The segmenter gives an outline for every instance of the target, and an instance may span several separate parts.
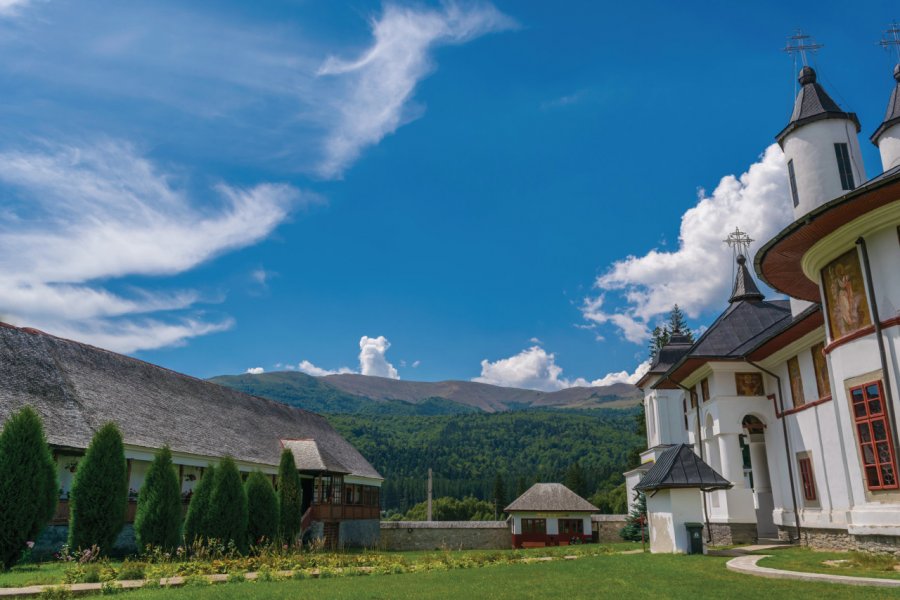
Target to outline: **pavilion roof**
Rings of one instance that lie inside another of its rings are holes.
[[[698,456],[688,444],[679,444],[671,447],[661,454],[654,464],[634,489],[640,491],[650,491],[662,489],[681,488],[698,488],[704,491],[731,488],[733,484],[724,478]]]
[[[558,483],[536,483],[504,509],[504,512],[535,512],[539,511],[564,512],[585,512],[590,513],[601,512],[598,508],[562,484]]]

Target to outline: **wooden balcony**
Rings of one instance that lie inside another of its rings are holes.
[[[310,507],[311,513],[311,519],[315,521],[329,521],[350,520],[373,519],[380,519],[380,508],[377,506],[353,505],[329,504],[314,504]]]
[[[51,525],[64,525],[68,524],[69,518],[69,500],[59,500],[56,509],[55,513],[51,521]],[[129,524],[133,523],[135,518],[137,505],[136,500],[128,500],[126,507],[125,518],[125,523]],[[189,503],[189,500],[183,500],[183,515],[186,514]]]

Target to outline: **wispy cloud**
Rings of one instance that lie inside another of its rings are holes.
[[[92,144],[75,146],[46,145],[27,151],[0,152],[0,208],[7,217],[0,225],[0,311],[8,319],[124,352],[176,344],[188,338],[229,328],[231,319],[210,320],[193,309],[203,298],[194,289],[161,293],[133,287],[127,293],[111,291],[104,282],[132,275],[172,275],[184,272],[221,254],[259,242],[287,217],[292,206],[303,201],[303,195],[291,186],[264,184],[242,189],[220,183],[214,188],[212,202],[201,202],[177,183],[179,177],[162,171],[127,143],[105,140]]]
[[[430,53],[438,46],[463,43],[485,34],[515,27],[514,21],[489,4],[464,5],[448,3],[438,10],[387,5],[382,15],[371,22],[374,44],[355,59],[347,60],[331,57],[319,68],[318,75],[340,78],[342,90],[333,100],[332,107],[337,116],[337,121],[326,137],[323,158],[319,164],[319,172],[326,177],[338,176],[367,146],[375,144],[420,113],[421,109],[411,105],[411,99],[418,83],[436,67]]]
[[[23,8],[30,4],[31,0],[0,0],[0,17],[10,17],[18,15]]]
[[[596,325],[613,324],[627,341],[642,344],[649,340],[649,328],[653,319],[668,312],[676,302],[691,318],[697,318],[702,312],[724,306],[732,281],[731,254],[722,242],[737,226],[757,240],[769,239],[792,219],[783,154],[773,143],[747,171],[739,176],[729,175],[722,178],[711,195],[701,190],[697,204],[685,212],[682,218],[678,247],[671,251],[652,250],[641,256],[630,256],[613,264],[594,284],[599,293],[584,299],[581,309],[585,320]]]

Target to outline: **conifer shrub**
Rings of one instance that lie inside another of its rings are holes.
[[[277,496],[268,477],[259,471],[254,471],[249,476],[245,484],[248,512],[248,524],[247,529],[249,543],[253,545],[261,544],[263,541],[272,542],[277,534],[279,517]]]
[[[156,455],[148,470],[139,495],[134,525],[135,534],[138,548],[142,550],[148,546],[159,547],[167,551],[173,550],[180,544],[181,532],[182,510],[179,478],[175,472],[170,449],[166,445]]]
[[[70,495],[69,546],[74,549],[84,549],[96,545],[102,553],[109,553],[124,524],[128,492],[127,469],[122,435],[115,423],[107,423],[96,432],[75,474]]]
[[[184,523],[183,533],[186,546],[193,546],[195,542],[208,539],[206,524],[212,491],[215,481],[216,469],[214,465],[209,465],[193,489],[193,491]]]
[[[224,544],[229,545],[233,544],[239,552],[246,553],[247,547],[247,531],[248,517],[247,498],[240,474],[234,461],[230,457],[226,457],[217,467],[209,503],[205,527],[207,539],[214,539]]]
[[[0,567],[7,569],[16,563],[29,542],[34,540],[53,516],[58,498],[58,485],[56,465],[47,443],[40,417],[32,407],[25,407],[12,415],[6,422],[0,435]]]
[[[278,482],[279,518],[279,534],[283,542],[291,545],[295,543],[300,533],[302,516],[302,493],[299,475],[295,463],[293,453],[288,449],[284,449],[282,453],[279,467]]]
[[[631,541],[649,541],[647,525],[647,517],[646,498],[644,492],[636,492],[635,502],[627,518],[625,527],[620,531],[620,535],[624,540]]]

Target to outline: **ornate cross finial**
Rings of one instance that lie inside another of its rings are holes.
[[[729,234],[723,242],[727,244],[733,251],[735,255],[739,255],[746,256],[751,243],[755,241],[746,233],[736,227],[735,231]]]
[[[897,54],[898,62],[900,62],[900,25],[898,25],[896,21],[893,21],[890,26],[885,32],[885,35],[879,43],[880,46],[889,52],[893,46],[893,48]]]
[[[799,28],[794,35],[788,37],[787,45],[783,49],[784,52],[791,54],[795,62],[798,54],[800,55],[803,65],[808,67],[807,52],[815,53],[824,46],[813,41],[810,35],[804,34]]]

